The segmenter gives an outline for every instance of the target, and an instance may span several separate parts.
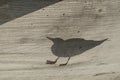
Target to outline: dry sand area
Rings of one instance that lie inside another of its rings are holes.
[[[120,80],[120,23],[120,0],[1,0],[0,3],[0,80]],[[65,63],[67,58],[61,58],[57,63],[53,65],[45,64],[47,60],[53,60],[57,57],[52,54],[50,47],[53,43],[45,37],[59,37],[65,40],[73,38],[83,38],[87,40],[101,40],[109,37],[109,40],[91,49],[86,51],[80,55],[75,56],[71,58],[69,63],[65,66],[59,66],[60,63]]]

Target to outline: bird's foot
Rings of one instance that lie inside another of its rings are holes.
[[[47,59],[46,64],[55,64],[56,62],[57,61],[52,61],[48,60]]]
[[[68,64],[64,63],[66,64],[61,64],[58,66],[66,66]]]

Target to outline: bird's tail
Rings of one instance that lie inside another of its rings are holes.
[[[107,41],[110,39],[108,38],[104,39],[103,38],[102,42]]]
[[[98,42],[102,43],[109,40],[109,38],[107,38],[105,39],[101,40]]]

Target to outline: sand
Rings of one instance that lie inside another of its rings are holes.
[[[49,5],[48,3],[45,7],[43,3],[41,3],[37,0],[14,0],[16,1],[6,3],[6,1],[4,5],[1,5],[0,12],[0,18],[1,16],[0,25],[0,80],[120,80],[120,52],[119,54],[120,48],[120,16],[119,12],[120,4],[119,0],[73,0],[53,1],[52,3],[48,1]],[[71,58],[69,63],[65,66],[59,66],[60,63],[65,63],[67,59],[62,57],[57,63],[53,65],[45,64],[47,60],[53,60],[57,57],[53,55],[50,48],[53,43],[45,37],[59,37],[63,39],[79,38],[83,38],[89,40],[101,40],[109,37],[109,40],[96,47],[89,50],[80,55],[75,56]],[[39,4],[44,6],[41,7],[40,8]]]

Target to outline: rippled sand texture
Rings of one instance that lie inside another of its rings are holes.
[[[0,3],[0,80],[119,80],[120,72],[120,34],[120,0],[1,0]],[[86,40],[92,40],[97,41],[102,40],[108,38],[108,40],[97,46],[93,48],[71,58],[67,66],[59,66],[60,63],[65,63],[67,59],[65,58],[60,58],[56,64],[52,65],[46,64],[46,60],[55,60],[56,56],[52,54],[51,47],[53,43],[45,37],[50,37],[54,38],[58,37],[62,39],[66,40],[74,38],[82,38]]]

